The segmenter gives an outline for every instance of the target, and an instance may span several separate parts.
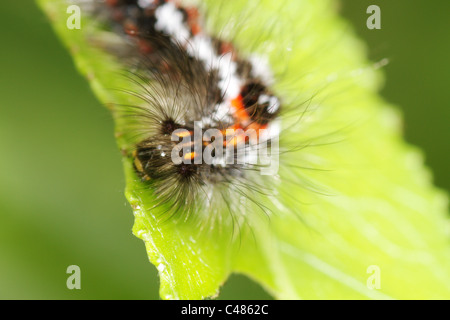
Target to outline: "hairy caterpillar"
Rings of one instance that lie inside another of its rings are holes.
[[[316,185],[305,176],[292,176],[281,181],[277,171],[281,159],[284,172],[322,169],[298,156],[304,148],[329,144],[329,132],[311,133],[311,138],[305,141],[297,137],[298,128],[317,105],[313,102],[316,91],[308,92],[285,105],[282,97],[275,93],[276,77],[264,53],[253,52],[251,43],[244,52],[235,41],[240,26],[244,27],[251,12],[244,12],[237,22],[232,19],[228,30],[211,31],[204,18],[204,13],[213,14],[199,2],[192,4],[187,1],[167,0],[111,0],[81,2],[83,10],[104,25],[110,37],[94,35],[88,39],[90,44],[111,54],[128,67],[125,77],[136,89],[117,88],[125,94],[137,98],[138,104],[112,104],[112,110],[118,120],[125,123],[119,133],[128,142],[123,152],[131,161],[136,178],[142,183],[139,193],[151,193],[155,200],[146,210],[156,213],[157,223],[170,221],[176,224],[192,219],[198,231],[197,236],[205,235],[208,240],[218,230],[225,230],[231,226],[232,232],[224,238],[241,238],[242,233],[251,233],[258,215],[269,218],[274,214],[285,212],[297,218],[301,215],[299,195],[287,193],[287,204],[278,199],[279,189],[298,186],[318,194],[324,193],[324,188]],[[279,58],[288,55],[291,49],[287,47]],[[262,38],[271,36],[271,25],[266,34],[261,34]],[[287,68],[283,63],[278,76]]]
[[[230,40],[209,33],[197,7],[177,1],[161,1],[113,0],[104,2],[93,1],[86,9],[113,30],[120,40],[116,43],[97,39],[91,40],[94,45],[101,47],[134,67],[129,79],[140,88],[140,92],[131,92],[125,89],[126,93],[139,97],[143,103],[139,105],[114,106],[116,116],[127,118],[128,125],[123,132],[134,145],[126,152],[132,159],[136,174],[157,197],[153,208],[162,206],[163,220],[176,216],[185,220],[194,215],[206,213],[207,217],[200,217],[200,221],[218,219],[218,211],[226,208],[232,218],[241,221],[248,202],[268,215],[270,209],[254,198],[261,196],[274,196],[279,153],[278,146],[279,125],[277,119],[282,111],[281,100],[273,91],[274,76],[263,56],[239,51]]]

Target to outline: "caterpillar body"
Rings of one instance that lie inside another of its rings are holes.
[[[243,210],[242,198],[251,199],[251,193],[271,193],[270,181],[256,176],[255,172],[271,166],[267,154],[277,149],[278,129],[277,119],[282,109],[281,100],[270,88],[274,81],[272,73],[264,58],[255,54],[243,55],[231,42],[209,34],[205,29],[198,8],[194,6],[184,6],[181,2],[173,0],[109,0],[102,3],[97,3],[92,11],[108,23],[110,29],[120,36],[128,49],[108,49],[122,60],[137,61],[132,79],[142,87],[142,93],[134,93],[144,101],[142,105],[116,108],[119,114],[130,118],[129,134],[138,137],[131,155],[136,173],[155,195],[157,200],[155,206],[164,206],[169,216],[180,214],[186,219],[193,213],[205,209],[213,215],[217,207],[227,207],[230,212],[235,213]],[[256,204],[260,208],[266,211],[263,205]]]

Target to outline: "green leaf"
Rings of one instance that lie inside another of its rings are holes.
[[[220,287],[232,272],[242,273],[257,281],[278,299],[446,299],[450,298],[450,265],[449,226],[446,195],[433,187],[430,173],[424,166],[421,152],[403,141],[401,131],[401,117],[396,109],[385,102],[376,93],[383,79],[376,65],[366,60],[364,46],[354,35],[346,22],[336,15],[335,2],[306,0],[272,1],[227,1],[205,0],[209,28],[227,36],[227,32],[243,52],[258,52],[266,55],[277,77],[274,89],[283,99],[286,115],[282,117],[282,132],[280,146],[291,150],[281,154],[278,176],[272,178],[278,192],[277,197],[256,196],[256,203],[269,207],[273,213],[268,217],[259,211],[255,203],[248,206],[254,209],[234,218],[247,220],[238,231],[224,214],[213,217],[208,230],[199,230],[208,212],[198,212],[198,219],[158,221],[158,211],[151,208],[156,200],[135,175],[130,158],[125,155],[123,159],[127,181],[126,195],[134,210],[135,222],[133,233],[145,242],[149,259],[158,269],[161,281],[160,295],[164,299],[196,299],[216,296]],[[84,14],[81,30],[67,30],[66,1],[37,0],[51,20],[56,31],[71,52],[78,69],[86,76],[99,99],[106,105],[138,103],[135,98],[119,93],[111,88],[134,89],[124,77],[114,76],[123,66],[116,59],[92,44],[90,36],[105,37],[111,36]],[[126,155],[131,142],[123,134],[127,119],[116,118],[117,143]],[[370,289],[374,270],[379,271],[380,288]]]

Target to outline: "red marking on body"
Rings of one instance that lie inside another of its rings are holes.
[[[246,110],[243,101],[243,97],[239,94],[236,98],[231,101],[232,106],[234,107],[236,111],[234,115],[238,123],[242,124],[244,128],[245,127],[249,124],[251,120],[249,115]]]
[[[191,7],[185,9],[187,13],[188,17],[188,21],[187,21],[193,35],[197,35],[198,34],[202,31],[199,21],[200,15],[197,9],[193,7]]]
[[[236,130],[241,129],[245,131],[251,129],[255,131],[257,138],[259,135],[259,129],[266,129],[268,125],[262,125],[252,120],[245,107],[243,101],[242,95],[238,95],[238,96],[230,102],[235,109],[234,118],[236,119],[236,123],[224,130],[226,132],[227,129]],[[232,137],[232,139],[228,141],[224,141],[224,146],[231,143],[233,146],[240,142],[247,142],[250,138],[244,134],[240,134]]]
[[[221,42],[220,49],[221,54],[225,54],[231,52],[233,52],[234,48],[233,50],[233,45],[229,42]]]

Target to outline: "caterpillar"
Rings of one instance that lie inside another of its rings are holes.
[[[243,55],[231,41],[209,34],[197,6],[184,6],[181,2],[173,0],[109,0],[95,5],[89,10],[107,24],[109,29],[114,31],[123,42],[120,48],[104,43],[105,49],[124,61],[135,64],[131,80],[140,86],[142,93],[128,92],[140,97],[144,104],[137,106],[116,106],[115,110],[119,117],[127,117],[130,124],[125,133],[133,137],[134,147],[130,153],[136,174],[156,196],[154,207],[162,206],[165,218],[179,216],[186,220],[195,212],[208,212],[214,216],[215,207],[226,206],[232,215],[242,210],[243,198],[247,198],[268,215],[267,208],[251,198],[253,194],[273,194],[273,188],[269,187],[270,178],[255,178],[256,173],[275,176],[270,163],[271,158],[277,157],[279,126],[277,120],[282,108],[281,98],[274,94],[271,85],[274,81],[273,74],[264,58],[255,54]]]

